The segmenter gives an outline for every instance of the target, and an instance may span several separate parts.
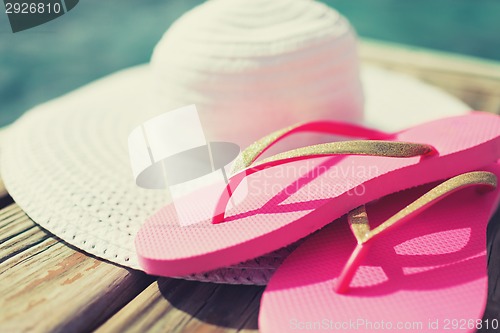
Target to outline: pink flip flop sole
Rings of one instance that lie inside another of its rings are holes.
[[[345,218],[336,221],[309,238],[296,249],[278,269],[271,279],[261,301],[259,328],[261,332],[293,332],[304,329],[309,332],[336,331],[369,332],[389,331],[420,332],[473,332],[482,325],[488,324],[481,321],[487,296],[486,226],[500,199],[500,189],[479,194],[475,188],[467,188],[449,196],[395,230],[374,242],[352,280],[350,290],[343,294],[334,292],[335,282],[357,244]],[[425,185],[420,187],[393,194],[368,205],[366,209],[373,228],[434,186]],[[500,165],[496,164],[482,169],[500,176]]]
[[[140,264],[150,274],[166,276],[179,276],[206,271],[241,262],[270,252],[292,243],[319,229],[357,206],[388,194],[430,182],[451,177],[494,162],[500,157],[500,117],[485,113],[475,112],[468,115],[443,119],[420,125],[393,135],[392,140],[428,144],[436,148],[439,156],[402,158],[363,156],[324,157],[298,161],[268,169],[248,176],[245,199],[234,209],[226,213],[226,222],[213,225],[209,219],[201,220],[194,224],[186,226],[179,225],[174,206],[168,204],[145,222],[136,236],[136,249]],[[218,195],[206,189],[185,198],[185,202],[191,206],[194,218],[202,211],[206,200]],[[239,187],[234,194],[235,198],[244,194]]]

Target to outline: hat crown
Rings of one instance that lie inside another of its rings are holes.
[[[189,104],[197,104],[203,123],[207,124],[209,136],[215,139],[236,140],[236,133],[241,144],[246,144],[273,130],[300,121],[321,118],[356,121],[362,117],[362,93],[359,78],[354,31],[346,19],[332,9],[318,2],[307,0],[210,0],[188,12],[175,22],[156,46],[151,62],[163,111]],[[248,140],[242,140],[241,130],[248,132]],[[266,119],[266,125],[261,125],[262,119]],[[260,122],[257,127],[249,125]]]
[[[238,56],[256,57],[277,56],[298,51],[307,47],[345,35],[351,28],[348,22],[337,12],[322,4],[309,0],[211,0],[180,17],[167,32],[162,43],[167,47],[185,42],[193,50],[202,51],[201,55],[206,56],[210,55],[225,57]],[[234,53],[227,53],[230,49]]]

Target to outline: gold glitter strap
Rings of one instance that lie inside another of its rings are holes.
[[[278,161],[284,163],[306,158],[323,156],[328,155],[367,155],[393,157],[411,157],[425,155],[435,152],[435,149],[431,146],[426,144],[388,141],[383,141],[391,138],[390,134],[385,133],[355,125],[343,123],[329,122],[324,121],[299,124],[274,132],[257,141],[242,151],[233,164],[231,176],[250,167],[261,166],[265,164],[276,165]],[[273,145],[284,138],[292,134],[306,131],[327,133],[348,136],[355,136],[372,140],[364,140],[333,142],[309,146],[296,149],[274,155],[255,164],[254,163],[260,155]]]
[[[232,194],[245,177],[255,172],[277,165],[294,161],[316,157],[338,155],[364,155],[402,158],[431,155],[436,153],[435,147],[426,144],[390,141],[394,135],[350,124],[328,121],[318,121],[295,125],[272,133],[251,145],[239,154],[234,162],[226,189],[219,198],[213,218],[211,223],[216,224],[225,222],[225,211]],[[292,134],[307,131],[368,138],[372,140],[364,140],[333,142],[304,147],[277,154],[270,157],[254,163],[261,154],[280,140]]]
[[[342,293],[348,290],[350,282],[368,249],[367,245],[377,238],[383,235],[393,228],[402,224],[457,190],[472,186],[479,186],[491,189],[497,188],[497,178],[493,173],[487,172],[479,171],[466,173],[452,178],[435,187],[407,206],[381,224],[373,230],[370,229],[367,213],[364,205],[352,210],[348,215],[348,221],[352,232],[357,240],[358,245],[345,266],[337,282],[336,291]]]
[[[422,144],[390,141],[370,140],[356,140],[354,141],[348,141],[334,142],[308,146],[277,154],[263,160],[253,165],[247,165],[253,167],[260,166],[274,162],[286,162],[318,156],[339,155],[363,155],[393,157],[411,157],[427,155],[435,151],[432,146]]]
[[[450,194],[460,189],[471,186],[485,186],[494,189],[497,185],[497,177],[491,172],[478,172],[470,172],[456,176],[438,185],[407,206],[374,229],[370,230],[367,214],[364,206],[360,206],[349,213],[348,218],[351,228],[359,243],[365,243],[383,232],[388,230],[392,227],[404,221],[409,217],[412,217],[431,206]]]

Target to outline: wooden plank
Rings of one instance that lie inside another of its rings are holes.
[[[443,72],[456,73],[461,73],[463,79],[476,78],[480,78],[487,82],[491,81],[500,80],[500,63],[496,61],[483,59],[479,58],[423,48],[380,41],[379,40],[361,39],[359,45],[361,57],[363,61],[375,61],[387,63],[396,67],[407,68],[419,68],[420,71],[425,71],[438,74]]]
[[[65,244],[38,226],[25,215],[16,204],[12,205],[0,211],[0,282],[0,309],[0,332],[45,332],[49,331],[60,332],[90,331],[98,326],[132,299],[151,283],[152,279],[143,273],[119,267],[83,253]]]
[[[402,47],[396,44],[376,42],[364,39],[360,44],[360,56],[363,62],[373,64],[411,75],[441,88],[470,105],[472,109],[500,113],[500,62],[488,61],[475,58],[455,55],[426,49],[406,47]]]
[[[18,206],[13,204],[0,211],[0,263],[2,263],[8,259],[43,241],[49,237],[47,234],[41,232],[31,220],[24,213]]]
[[[257,332],[257,322],[260,299],[264,288],[255,286],[217,285],[217,284],[162,278],[158,282],[151,285],[143,292],[98,329],[97,332],[190,332],[216,333],[245,332]]]

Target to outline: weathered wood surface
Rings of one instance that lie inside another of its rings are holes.
[[[0,332],[82,332],[96,329],[101,332],[256,332],[259,303],[263,288],[247,286],[227,286],[163,278],[157,279],[106,262],[90,256],[66,244],[36,225],[17,205],[12,202],[0,185],[0,253]],[[441,87],[463,100],[476,109],[500,113],[500,64],[370,42],[366,42],[360,47],[363,61],[411,74]],[[496,214],[488,229],[490,296],[485,316],[492,318],[500,317],[500,220],[500,213]]]
[[[202,283],[190,281],[183,281],[172,279],[162,278],[149,287],[100,328],[97,332],[140,332],[147,330],[158,332],[252,332],[257,331],[257,321],[260,298],[264,288],[255,286],[242,286],[218,285],[210,283]]]
[[[16,204],[11,204],[0,211],[0,332],[48,332],[91,331],[131,300],[153,280],[144,274],[119,267],[86,255],[68,246],[36,225]]]

